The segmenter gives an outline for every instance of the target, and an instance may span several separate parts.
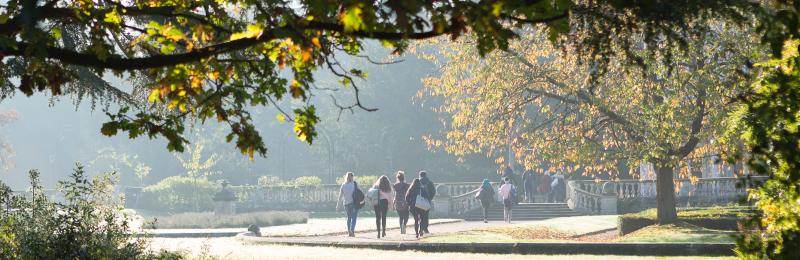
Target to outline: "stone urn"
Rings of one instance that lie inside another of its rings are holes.
[[[231,215],[235,214],[235,205],[236,197],[235,193],[228,188],[228,182],[223,180],[221,183],[222,189],[214,195],[213,199],[215,203],[215,215]]]

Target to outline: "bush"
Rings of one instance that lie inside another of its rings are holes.
[[[697,208],[679,208],[677,213],[679,220],[690,224],[709,229],[730,230],[738,230],[738,222],[754,214],[753,209],[749,207],[735,206],[715,206],[717,207]],[[625,214],[619,217],[618,222],[618,231],[620,236],[633,232],[644,227],[656,224],[657,209],[653,208],[636,213]]]
[[[284,225],[292,224],[307,223],[309,215],[305,212],[295,211],[268,211],[264,212],[242,213],[234,215],[215,216],[213,212],[193,213],[184,213],[176,214],[171,216],[158,218],[153,225],[157,228],[246,228],[252,224],[260,227]]]
[[[48,200],[38,179],[39,174],[36,170],[29,171],[31,187],[27,195],[15,194],[4,184],[0,181],[0,204],[7,207],[0,212],[0,259],[178,259],[180,255],[167,252],[152,253],[147,250],[147,241],[136,237],[131,232],[129,224],[130,216],[123,213],[119,197],[113,196],[113,174],[103,175],[90,180],[84,177],[83,166],[77,165],[69,181],[59,182],[59,191],[63,197],[63,202],[53,202]]]
[[[355,178],[354,179],[359,186],[360,188],[370,187],[377,181],[380,176],[372,175],[365,175],[363,176],[357,175],[353,177]],[[340,184],[344,182],[344,177],[338,177],[336,181],[339,185]],[[411,178],[406,177],[407,182],[410,183]],[[391,182],[392,178],[390,178]]]
[[[173,176],[165,178],[156,184],[144,188],[139,202],[139,207],[144,209],[173,212],[195,212],[210,211],[214,209],[213,195],[221,189],[219,185],[204,178],[197,178],[181,176]]]
[[[287,185],[294,186],[317,186],[322,184],[322,181],[320,177],[314,176],[300,176],[293,180],[286,183]]]
[[[320,177],[314,176],[302,176],[298,177],[293,180],[285,181],[281,180],[279,177],[271,175],[267,175],[259,177],[258,182],[258,186],[314,186],[321,185],[322,181]]]

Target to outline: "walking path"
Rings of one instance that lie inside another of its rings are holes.
[[[312,237],[345,234],[346,218],[335,218],[315,219],[311,218],[307,223],[265,227],[260,229],[263,236],[276,237]],[[231,237],[248,230],[245,228],[217,228],[215,229],[156,229],[144,230],[150,235],[154,237],[170,237],[174,238],[183,237]],[[374,231],[375,227],[374,217],[364,217],[358,219],[356,228],[357,232],[372,230]],[[387,230],[399,230],[399,220],[396,218],[387,218]],[[431,219],[431,226],[446,223],[463,222],[463,220],[457,219]],[[413,231],[413,225],[410,226]]]

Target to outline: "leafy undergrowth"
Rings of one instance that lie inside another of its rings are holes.
[[[158,217],[155,222],[155,228],[164,229],[203,228],[245,228],[252,224],[262,227],[303,223],[308,223],[308,213],[297,211],[267,211],[265,212],[259,212],[243,213],[226,216],[215,216],[213,212],[189,213],[183,213],[162,217]]]
[[[668,242],[714,243],[733,243],[735,240],[734,236],[737,232],[733,231],[712,230],[700,227],[683,222],[667,225],[652,225],[641,229],[617,239],[616,242]]]

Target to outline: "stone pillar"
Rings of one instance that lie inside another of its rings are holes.
[[[235,193],[227,188],[229,182],[225,181],[221,181],[222,190],[215,194],[213,199],[215,203],[215,215],[231,215],[235,214],[235,205],[236,197]]]
[[[215,215],[233,215],[236,213],[235,206],[235,202],[233,201],[216,201],[215,204]]]
[[[600,199],[600,203],[601,207],[600,210],[600,214],[605,215],[616,215],[617,213],[617,200],[618,200],[616,196],[611,196],[603,195]]]
[[[616,184],[612,182],[605,182],[602,187],[602,194],[600,198],[600,214],[605,215],[614,215],[618,213],[617,208],[617,199]]]

